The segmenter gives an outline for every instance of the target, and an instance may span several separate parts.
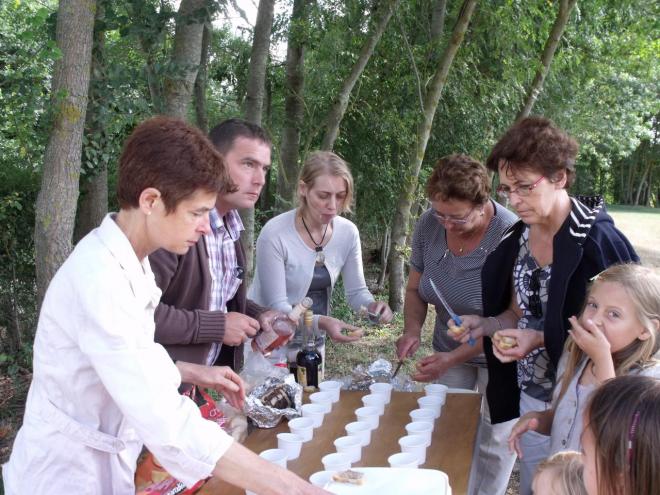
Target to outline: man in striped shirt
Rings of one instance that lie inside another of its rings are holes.
[[[243,342],[257,334],[260,328],[268,328],[278,312],[262,307],[247,299],[244,281],[245,254],[239,238],[243,228],[238,209],[253,207],[258,199],[271,163],[271,142],[263,128],[239,119],[229,119],[216,126],[210,133],[210,139],[223,156],[234,186],[234,191],[218,196],[215,209],[211,211],[209,231],[182,257],[160,249],[149,257],[157,282],[163,294],[155,315],[156,325],[155,340],[164,345],[172,359],[208,365],[228,365],[238,372],[242,366]]]

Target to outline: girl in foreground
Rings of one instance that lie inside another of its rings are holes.
[[[588,495],[652,495],[660,493],[660,381],[649,377],[625,376],[613,379],[598,389],[593,395],[587,407],[584,419],[585,427],[582,436],[582,442],[584,454],[584,480]]]
[[[570,320],[572,327],[558,370],[559,381],[556,387],[552,410],[533,411],[522,416],[512,430],[509,442],[512,449],[522,456],[519,441],[520,436],[527,431],[532,430],[551,436],[551,453],[566,450],[580,450],[580,437],[582,430],[582,416],[589,397],[599,385],[609,379],[626,374],[645,375],[660,379],[660,364],[655,356],[660,343],[657,337],[660,325],[660,275],[653,269],[634,264],[614,265],[597,276],[588,291],[586,303],[579,320],[573,316]]]

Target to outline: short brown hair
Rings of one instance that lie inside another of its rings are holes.
[[[440,158],[437,162],[432,173],[427,182],[426,191],[428,199],[433,200],[437,197],[444,201],[451,200],[467,201],[475,205],[482,205],[489,199],[491,188],[487,170],[479,161],[465,154],[453,154]]]
[[[174,211],[179,203],[199,190],[221,193],[228,191],[235,187],[228,174],[222,157],[202,131],[187,124],[182,120],[170,117],[161,116],[150,119],[138,125],[126,141],[119,162],[119,174],[117,188],[117,195],[120,208],[138,208],[140,195],[144,189],[151,187],[158,189],[168,213]]]
[[[488,158],[486,164],[487,168],[495,172],[499,171],[500,164],[504,163],[507,170],[526,169],[537,171],[549,179],[554,177],[557,172],[566,171],[566,188],[570,187],[575,179],[575,161],[579,147],[577,141],[555,125],[553,121],[544,117],[536,116],[523,119],[511,126],[495,145]]]
[[[242,137],[248,139],[253,139],[262,142],[270,147],[272,144],[270,137],[262,127],[246,120],[236,118],[232,118],[223,121],[212,129],[209,133],[209,137],[214,145],[223,155],[229,152],[233,146],[236,139]]]
[[[333,152],[327,151],[314,151],[309,154],[304,163],[299,175],[299,182],[305,183],[308,188],[312,188],[317,177],[324,175],[329,175],[343,178],[346,184],[346,196],[344,202],[339,209],[339,213],[351,212],[351,207],[354,191],[354,181],[347,162]],[[298,200],[303,212],[307,207],[306,198],[300,194],[298,188]]]

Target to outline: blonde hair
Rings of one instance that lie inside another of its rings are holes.
[[[573,451],[563,451],[555,454],[549,457],[538,465],[535,475],[537,478],[543,470],[551,472],[553,481],[552,485],[556,493],[563,495],[588,495],[583,480],[583,473],[584,467],[581,453]]]
[[[652,377],[629,375],[608,380],[595,391],[586,406],[584,431],[588,430],[593,434],[595,453],[596,481],[599,495],[625,495],[656,494],[660,493],[660,406],[660,380]]]
[[[657,336],[657,327],[655,322],[660,322],[660,274],[654,269],[637,264],[614,264],[595,277],[588,291],[587,296],[597,284],[608,282],[618,284],[623,287],[633,303],[636,317],[649,334],[649,338],[645,340],[635,339],[631,344],[612,355],[615,369],[616,376],[626,375],[631,369],[642,369],[655,365],[657,361],[656,354],[659,349],[660,340]],[[559,397],[563,396],[571,379],[585,354],[570,336],[566,341],[564,352],[568,354],[566,369],[560,378],[562,382]]]
[[[351,212],[354,190],[354,182],[347,162],[333,152],[327,151],[314,151],[308,155],[300,172],[299,178],[299,182],[306,184],[308,189],[313,188],[316,178],[323,175],[330,175],[336,177],[340,177],[346,182],[346,196],[344,201],[339,210],[339,214],[346,212]],[[308,208],[305,196],[301,194],[300,186],[298,188],[297,197],[301,212]]]

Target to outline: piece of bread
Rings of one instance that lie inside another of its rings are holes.
[[[353,484],[358,485],[362,485],[364,482],[363,478],[365,473],[355,471],[351,469],[335,473],[334,472],[332,479],[336,482]]]
[[[448,333],[449,333],[454,336],[457,336],[463,333],[465,329],[464,328],[463,326],[456,326],[454,322],[452,321],[451,321],[448,327]]]
[[[499,335],[497,331],[493,336],[493,341],[496,343],[497,347],[503,350],[507,350],[517,346],[517,340],[515,337],[503,336]]]

